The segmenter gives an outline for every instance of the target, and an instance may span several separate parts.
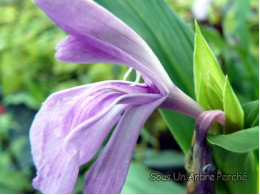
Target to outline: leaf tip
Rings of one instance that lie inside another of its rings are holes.
[[[196,34],[200,34],[200,28],[198,23],[197,20],[194,21],[195,25],[195,32]]]
[[[244,113],[239,101],[234,91],[233,90],[228,78],[227,74],[225,77],[225,80],[223,92],[223,96],[224,110],[226,114],[227,118],[226,130],[229,131],[236,131],[242,129],[244,125]]]

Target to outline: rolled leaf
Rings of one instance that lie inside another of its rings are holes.
[[[226,80],[222,72],[221,68],[203,36],[200,31],[199,27],[197,23],[195,23],[196,34],[195,37],[194,63],[195,90],[196,98],[200,105],[204,107],[204,109],[220,109],[225,111],[226,117],[225,132],[228,133],[233,132],[239,130],[243,128],[244,120],[244,114],[241,106],[237,98],[230,85],[227,76]]]
[[[226,114],[226,119],[225,130],[228,132],[230,132],[242,129],[244,125],[244,113],[242,108],[235,94],[232,89],[228,79],[228,77],[226,77],[224,86],[223,95],[223,102],[224,110]]]
[[[195,87],[195,91],[196,97],[201,106],[202,106],[206,109],[217,109],[216,107],[212,108],[208,105],[210,105],[210,99],[208,98],[209,94],[214,93],[218,94],[221,98],[221,94],[219,94],[219,88],[222,90],[225,82],[224,76],[220,67],[214,55],[210,49],[207,43],[203,37],[200,31],[199,27],[197,23],[195,23],[195,28],[196,32],[195,37],[194,62],[194,71]],[[213,82],[212,79],[214,79],[214,81],[215,85],[210,88],[207,86],[210,81]]]

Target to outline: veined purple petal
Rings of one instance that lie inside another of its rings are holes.
[[[162,89],[167,90],[166,86],[171,87],[173,84],[168,75],[153,52],[145,42],[145,41],[123,22],[111,13],[91,0],[35,0],[36,4],[59,26],[65,31],[71,35],[63,41],[56,47],[58,51],[56,56],[60,60],[68,62],[79,62],[83,63],[100,62],[106,62],[124,64],[132,67],[141,72],[142,76],[149,85],[155,84],[161,92]]]
[[[53,194],[64,193],[64,194],[71,193],[75,184],[78,174],[79,160],[78,153],[75,151],[63,151],[61,147],[59,146],[55,146],[59,149],[55,155],[50,158],[43,164],[39,167],[37,167],[37,176],[33,181],[33,186],[37,189],[44,193],[49,194],[49,193]]]
[[[37,176],[34,180],[34,187],[45,193],[71,193],[75,182],[78,170],[78,166],[90,160],[95,154],[111,129],[117,122],[120,118],[122,113],[130,104],[137,105],[144,102],[149,103],[161,97],[159,94],[149,94],[149,88],[145,85],[141,85],[131,86],[131,82],[101,82],[96,84],[86,85],[59,92],[54,94],[47,99],[42,106],[39,112],[36,116],[30,130],[30,138],[33,157],[35,163],[38,170]]]
[[[84,193],[98,193],[102,194],[111,193],[120,193],[124,184],[131,160],[131,159],[136,142],[143,125],[152,112],[164,101],[165,97],[160,98],[160,99],[148,104],[137,106],[133,106],[127,110],[125,112],[114,131],[109,141],[93,166],[90,171],[86,181],[85,186]]]
[[[215,120],[221,124],[222,125],[226,124],[225,123],[225,115],[223,111],[219,110],[209,110],[211,111],[206,111],[204,112],[197,118],[195,127],[196,133],[196,143],[199,144],[204,144],[206,141],[206,136],[211,125]]]
[[[212,156],[210,148],[207,145],[206,136],[210,128],[210,127],[214,120],[215,120],[221,124],[224,125],[225,121],[225,115],[223,111],[218,110],[214,110],[212,111],[206,111],[201,114],[198,118],[196,122],[195,128],[196,132],[196,139],[195,144],[193,150],[193,170],[195,174],[208,175],[214,175],[215,173],[215,167],[212,160]],[[209,177],[204,177],[209,179],[207,179],[199,181],[196,182],[193,193],[203,194],[214,193],[215,193],[214,182],[214,180],[210,180]]]
[[[126,105],[115,105],[107,114],[103,116],[98,118],[95,122],[89,121],[91,122],[86,121],[84,125],[77,128],[74,136],[74,132],[69,133],[69,135],[64,137],[62,141],[54,138],[54,141],[58,142],[59,145],[55,145],[55,152],[45,149],[44,153],[52,152],[48,158],[44,160],[38,168],[37,177],[33,180],[34,187],[45,193],[71,193],[73,189],[77,176],[79,166],[89,161],[96,153],[107,135],[112,128],[117,122],[120,118],[123,111]],[[81,129],[81,135],[77,129]],[[71,137],[71,134],[74,139],[68,138],[66,137]],[[51,144],[53,147],[53,141]]]
[[[134,94],[143,93],[147,92],[149,89],[143,85],[138,85],[135,87],[130,87],[130,82],[102,82],[94,84],[81,86],[73,88],[68,90],[64,90],[56,93],[50,96],[43,104],[39,112],[36,116],[31,128],[31,141],[34,146],[34,140],[37,147],[32,147],[32,153],[35,149],[38,155],[34,155],[34,160],[37,166],[39,166],[42,153],[38,151],[39,149],[42,151],[49,145],[42,141],[38,141],[44,138],[48,141],[54,139],[52,138],[60,137],[61,139],[69,133],[71,129],[75,128],[79,124],[86,119],[96,116],[97,112],[93,106],[93,102],[98,103],[100,101],[95,101],[98,97],[102,99],[106,97],[106,101],[99,105],[99,112],[102,111],[101,107],[105,108],[122,95],[127,93],[127,88],[129,94],[134,93]],[[88,105],[88,108],[81,105],[83,104]],[[45,144],[46,146],[41,145]]]

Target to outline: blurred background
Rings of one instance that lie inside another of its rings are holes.
[[[30,126],[34,116],[41,105],[48,95],[59,90],[103,80],[121,80],[128,67],[105,64],[93,64],[89,65],[62,63],[57,61],[54,57],[56,43],[65,37],[65,33],[55,26],[51,21],[32,1],[20,0],[0,0],[0,193],[37,193],[30,184],[35,175],[35,170],[30,151],[30,146],[28,136]],[[224,72],[228,74],[233,87],[242,103],[253,100],[258,99],[259,90],[258,81],[259,37],[259,4],[258,0],[242,0],[244,4],[236,4],[236,0],[186,0],[166,0],[170,7],[193,29],[195,18],[199,22],[202,32],[221,65]],[[157,110],[151,117],[142,132],[137,144],[129,174],[123,192],[128,193],[173,193],[173,190],[180,193],[185,192],[183,183],[164,182],[156,183],[156,188],[148,181],[151,169],[158,173],[171,174],[176,171],[185,173],[184,166],[184,156]],[[80,175],[74,190],[75,193],[81,193],[86,175],[86,171],[94,161],[80,168]],[[129,80],[134,80],[135,74],[130,75]]]

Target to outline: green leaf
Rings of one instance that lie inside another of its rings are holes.
[[[208,140],[210,144],[219,146],[229,151],[239,153],[244,153],[249,152],[259,147],[259,126],[248,129],[241,130],[230,134],[222,135],[208,135],[207,140]]]
[[[244,123],[244,113],[242,108],[235,94],[232,89],[227,76],[226,76],[223,93],[223,97],[224,111],[226,115],[225,128],[226,132],[233,132],[237,130],[243,129]]]
[[[167,150],[159,151],[152,149],[148,149],[142,150],[144,149],[139,149],[138,151],[137,147],[135,150],[134,157],[136,160],[141,159],[143,164],[148,167],[156,168],[163,169],[161,168],[178,167],[184,167],[184,157],[183,153],[177,152],[179,151]]]
[[[72,193],[73,194],[81,194],[83,191],[85,183],[86,177],[85,179],[85,174],[84,176],[80,175],[78,177]]]
[[[245,125],[244,123],[245,128],[248,128],[253,127],[259,125],[259,100],[255,100],[257,101],[254,101],[247,103],[242,106],[244,111],[244,117]]]
[[[21,92],[21,93],[12,94],[10,95],[6,95],[4,99],[4,104],[7,105],[15,105],[24,104],[29,107],[35,109],[39,108],[40,107],[40,103],[38,102],[28,93]]]
[[[253,194],[257,193],[257,177],[256,161],[254,156],[252,152],[246,153],[240,154],[242,153],[236,153],[228,151],[218,146],[214,146],[212,147],[213,151],[213,155],[214,161],[219,171],[223,174],[230,175],[234,175],[238,174],[243,176],[245,173],[247,181],[239,180],[235,180],[229,179],[223,182],[222,180],[217,181],[216,187],[221,185],[221,190],[227,191],[224,193],[241,194]],[[220,188],[217,188],[217,192],[218,190]]]
[[[191,147],[191,143],[195,121],[194,119],[187,116],[183,115],[179,113],[173,112],[169,110],[163,110],[159,109],[160,113],[165,121],[170,130],[170,131],[174,137],[174,138],[178,143],[184,153],[187,153]]]
[[[6,139],[8,135],[8,131],[11,126],[12,128],[12,123],[13,119],[11,115],[9,114],[1,114],[0,117],[0,140],[2,139]],[[0,147],[1,149],[1,144]]]
[[[193,48],[193,37],[194,35],[190,28],[176,15],[166,3],[165,1],[151,0],[148,1],[144,0],[115,0],[112,2],[104,0],[97,0],[97,2],[106,8],[122,20],[133,29],[146,41],[158,58],[175,84],[187,94],[192,97],[194,97],[193,84],[192,58]],[[182,115],[173,113],[172,111],[160,110],[161,113],[176,140],[181,146],[184,152],[188,151],[191,145],[191,140],[193,132],[194,120]]]
[[[195,38],[194,61],[194,70],[195,88],[195,92],[197,99],[201,106],[202,106],[206,109],[211,109],[210,104],[210,98],[208,98],[209,94],[215,93],[219,95],[218,96],[223,97],[221,96],[223,95],[219,94],[219,89],[223,89],[223,88],[225,81],[224,76],[220,67],[214,55],[211,51],[207,43],[203,37],[200,31],[199,27],[197,23],[195,23],[195,27],[196,31]],[[214,86],[210,85],[210,87],[206,85],[211,82],[213,82],[216,84]],[[214,76],[214,81],[212,81],[212,76]]]
[[[258,49],[259,47],[258,40],[258,31],[252,32],[252,28],[254,25],[259,23],[258,16],[255,22],[252,16],[254,12],[252,11],[253,7],[254,1],[250,1],[242,0],[238,1],[234,0],[230,0],[226,12],[222,21],[223,33],[226,40],[225,41],[230,46],[229,52],[225,52],[228,54],[228,61],[226,61],[226,70],[233,87],[236,85],[236,87],[243,96],[245,98],[249,100],[259,99],[259,86],[255,83],[259,83],[259,65],[258,61],[259,55]],[[243,82],[239,83],[235,82],[243,78]]]
[[[5,193],[13,193],[15,194],[20,193],[24,191],[29,190],[32,188],[30,179],[24,170],[14,169],[12,160],[13,160],[11,155],[9,152],[5,151],[1,151],[0,166],[0,194]]]
[[[210,73],[209,75],[209,80],[206,84],[206,89],[208,89],[208,91],[209,107],[212,109],[218,109],[223,110],[223,101],[222,90],[221,86],[218,85],[214,77]]]
[[[227,14],[225,14],[225,20],[223,20],[223,27],[226,38],[229,40],[235,39],[243,50],[245,51],[248,49],[250,40],[249,30],[248,19],[250,12],[250,1],[245,0],[237,1],[233,0],[232,3],[231,8]]]
[[[184,194],[187,190],[182,186],[170,180],[166,181],[162,181],[168,176],[148,169],[142,165],[134,162],[132,162],[130,166],[129,172],[127,177],[126,180],[125,184],[121,193],[124,194],[162,194],[160,193],[167,194]],[[158,179],[159,178],[163,179],[160,181],[151,181],[148,179],[152,178],[150,174],[158,175]]]
[[[208,110],[217,109],[224,110],[226,117],[225,132],[230,133],[238,130],[243,129],[244,123],[244,114],[240,104],[235,94],[232,89],[227,77],[225,78],[219,65],[215,57],[201,33],[199,27],[197,23],[195,23],[196,34],[195,35],[194,65],[195,91],[197,99],[201,106]]]

